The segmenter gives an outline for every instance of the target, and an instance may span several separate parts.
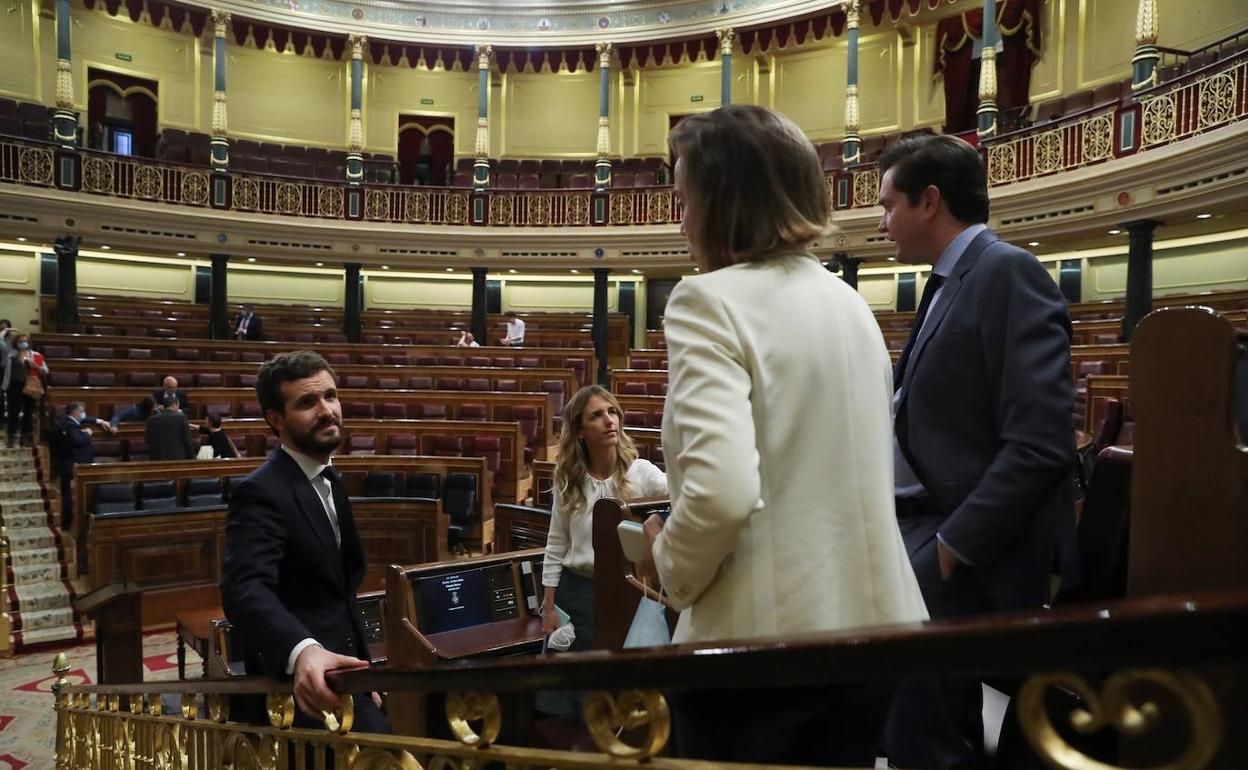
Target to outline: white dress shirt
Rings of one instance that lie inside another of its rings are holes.
[[[508,342],[523,342],[525,334],[525,322],[519,318],[508,321],[506,325]]]
[[[308,456],[283,444],[281,448],[296,462],[320,498],[334,535],[336,543],[341,547],[341,539],[336,508],[333,500],[331,480],[320,474],[333,462],[323,464]],[[310,637],[297,643],[288,657],[286,673],[292,674],[295,663],[300,653],[306,648],[320,642]]]
[[[584,576],[593,577],[594,563],[592,509],[600,498],[617,496],[614,479],[599,480],[589,475],[583,489],[587,503],[584,510],[575,512],[570,516],[561,511],[560,495],[557,486],[553,492],[552,510],[543,568],[542,582],[545,587],[557,587],[564,567]],[[630,466],[626,474],[631,498],[666,496],[668,491],[666,474],[646,459],[637,459]]]

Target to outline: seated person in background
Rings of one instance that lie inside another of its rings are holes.
[[[508,320],[506,324],[507,331],[506,335],[500,342],[501,345],[510,346],[518,346],[523,345],[525,334],[525,322],[516,315],[515,311],[509,311],[505,314]]]
[[[175,377],[170,376],[166,376],[163,381],[163,387],[154,391],[152,395],[154,402],[158,409],[163,407],[167,399],[172,397],[177,399],[181,408],[185,413],[190,411],[189,399],[186,392],[180,389],[178,381]]]
[[[199,431],[207,436],[207,445],[212,447],[215,458],[231,459],[239,457],[239,453],[233,441],[223,428],[220,415],[212,412],[205,419]]]
[[[640,459],[632,440],[622,429],[622,409],[612,393],[599,385],[590,385],[577,392],[563,409],[558,461],[554,470],[552,508],[542,576],[544,591],[542,615],[544,633],[550,635],[561,625],[556,605],[569,615],[575,638],[569,650],[589,650],[593,640],[594,596],[593,507],[601,497],[632,498],[668,495],[667,476],[648,460]],[[571,702],[560,707],[558,716],[580,715]]]
[[[181,412],[179,400],[172,396],[165,399],[162,411],[151,416],[147,422],[145,436],[148,445],[151,460],[187,460],[196,458],[197,450],[192,439],[189,423],[186,416]]]
[[[110,421],[111,425],[115,427],[124,422],[146,422],[156,408],[155,399],[151,396],[145,396],[141,401],[126,408],[114,414]]]
[[[68,530],[72,523],[72,502],[73,480],[76,465],[94,463],[95,451],[92,441],[92,430],[89,425],[97,426],[111,436],[116,433],[115,428],[107,422],[87,416],[83,402],[74,401],[66,405],[64,415],[56,418],[50,437],[49,446],[54,466],[61,482],[62,509],[61,530]]]
[[[892,467],[891,363],[879,326],[863,297],[825,269],[808,247],[824,233],[830,210],[816,149],[789,118],[760,106],[733,105],[685,118],[669,136],[670,157],[675,158],[675,189],[684,204],[684,232],[701,274],[679,282],[666,305],[670,384],[662,431],[671,489],[671,517],[650,516],[645,525],[658,575],[672,605],[681,610],[673,643],[753,639],[922,621],[928,616],[894,513]],[[872,768],[891,700],[891,686],[869,683],[802,689],[720,689],[671,693],[672,714],[679,751],[688,759]],[[837,329],[815,345],[795,344],[792,329]]]
[[[473,333],[466,331],[462,331],[455,342],[455,346],[460,347],[480,347],[479,343],[476,342]]]
[[[242,310],[235,320],[234,327],[234,338],[238,340],[260,340],[262,333],[262,320],[253,310],[251,304],[245,304]]]

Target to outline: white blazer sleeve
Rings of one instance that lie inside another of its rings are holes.
[[[567,515],[561,513],[561,502],[557,485],[552,491],[552,508],[543,563],[542,584],[546,587],[558,587],[563,567],[563,561],[570,547],[570,523]]]
[[[634,492],[634,497],[649,497],[668,496],[669,494],[666,474],[650,461],[639,459],[634,462],[637,469],[638,483],[637,488]]]
[[[682,281],[671,294],[664,316],[669,357],[669,388],[666,400],[670,430],[677,435],[663,443],[680,447],[679,455],[665,458],[679,469],[680,488],[672,488],[673,512],[654,545],[653,552],[659,577],[674,605],[680,610],[691,605],[713,580],[722,561],[734,550],[740,530],[760,503],[761,478],[750,398],[751,380],[734,326],[721,301],[693,280]]]

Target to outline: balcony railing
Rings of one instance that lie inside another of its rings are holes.
[[[582,189],[499,190],[381,185],[348,186],[344,183],[246,173],[228,175],[229,195],[214,202],[213,171],[196,167],[82,150],[80,181],[69,187],[84,193],[176,205],[305,218],[413,225],[527,227],[647,226],[680,223],[683,211],[671,187],[624,188],[598,192]],[[1248,113],[1248,49],[1145,92],[1129,103],[1103,105],[1056,121],[985,141],[981,148],[986,160],[989,186],[996,187],[1082,168],[1166,145],[1242,120]],[[59,175],[64,152],[53,144],[5,137],[0,140],[0,181],[31,187],[63,188]],[[877,164],[865,163],[834,172],[824,178],[834,210],[870,208],[877,204],[880,175]]]

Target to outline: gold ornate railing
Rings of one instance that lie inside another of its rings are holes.
[[[1141,128],[1141,146],[1145,150],[1170,144],[1243,119],[1248,113],[1248,51],[1228,60],[1227,67],[1201,70],[1190,78],[1184,78],[1151,90],[1139,98],[1142,109]]]
[[[1110,105],[1082,116],[1075,120],[1058,122],[1050,128],[1040,131],[1024,131],[987,145],[987,169],[989,186],[997,186],[1035,177],[1058,173],[1106,161],[1114,157],[1114,125],[1116,106]]]
[[[453,740],[354,733],[350,697],[333,713],[323,713],[324,729],[293,729],[294,707],[288,685],[255,679],[71,687],[65,676],[70,668],[62,654],[54,663],[57,768],[280,768],[303,753],[309,766],[339,768],[469,768],[496,761],[509,767],[610,768],[641,766],[695,769],[706,765],[663,758],[672,726],[664,691],[732,686],[804,687],[927,676],[1025,676],[1017,698],[1020,731],[1034,751],[1053,768],[1115,770],[1118,758],[1090,757],[1080,738],[1106,726],[1122,734],[1125,756],[1142,740],[1162,739],[1146,766],[1176,770],[1213,769],[1214,756],[1242,756],[1246,737],[1225,719],[1244,708],[1248,658],[1248,589],[1197,593],[946,623],[929,623],[778,640],[676,646],[618,653],[596,652],[460,661],[401,671],[382,668],[328,674],[329,685],[337,692],[385,692],[391,703],[411,693],[446,693],[442,731]],[[599,754],[534,749],[498,744],[507,715],[498,695],[554,688],[590,690],[582,714]],[[234,721],[226,695],[264,694],[268,723],[259,725]]]

